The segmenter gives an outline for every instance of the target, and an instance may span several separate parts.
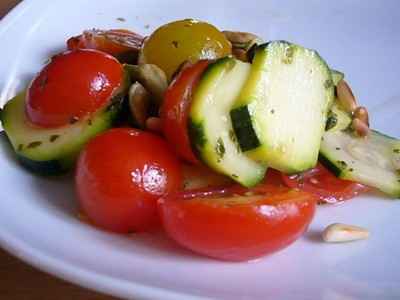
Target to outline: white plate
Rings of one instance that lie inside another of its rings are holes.
[[[128,237],[106,233],[79,222],[75,216],[75,198],[71,179],[46,179],[34,176],[18,166],[3,142],[0,148],[0,242],[11,253],[44,270],[78,284],[111,294],[133,299],[321,299],[326,300],[349,299],[400,299],[400,293],[400,238],[400,203],[380,197],[364,196],[339,206],[321,207],[307,234],[292,246],[276,254],[253,263],[225,263],[194,255],[179,248],[162,236],[140,235]],[[24,87],[35,72],[39,70],[48,56],[64,48],[64,40],[88,28],[128,28],[147,34],[166,21],[183,18],[194,17],[209,21],[224,29],[238,29],[257,33],[267,39],[286,39],[317,49],[333,68],[344,71],[360,101],[369,107],[374,127],[400,137],[400,124],[395,116],[400,112],[399,72],[400,68],[400,10],[397,1],[351,1],[239,1],[225,0],[181,1],[129,0],[66,1],[28,0],[20,5],[0,23],[0,86],[2,103]],[[361,225],[371,229],[372,235],[368,241],[336,245],[323,244],[319,240],[319,231],[331,222],[342,222]],[[119,16],[127,20],[123,23],[118,20]]]

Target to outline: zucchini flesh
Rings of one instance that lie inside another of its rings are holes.
[[[192,143],[198,155],[209,167],[218,172],[226,175],[245,186],[253,186],[263,179],[266,169],[266,167],[252,160],[242,153],[234,135],[231,121],[229,117],[229,112],[234,102],[239,94],[250,71],[250,65],[234,59],[230,57],[226,57],[218,60],[207,68],[203,74],[198,84],[194,93],[190,113],[189,131]]]
[[[235,132],[242,150],[252,159],[262,163],[286,173],[297,173],[315,166],[317,161],[321,138],[325,128],[327,112],[334,99],[334,88],[330,70],[320,56],[314,51],[282,41],[275,41],[260,46],[256,49],[249,77],[242,90],[230,113],[234,126]]]
[[[400,141],[391,137],[382,134],[376,131],[371,130],[368,136],[364,138],[357,137],[350,132],[346,131],[325,132],[322,143],[321,142],[320,157],[321,162],[340,178],[355,181],[376,188],[393,197],[400,197]]]
[[[32,124],[27,120],[25,112],[25,92],[17,95],[6,104],[2,112],[2,125],[12,146],[20,161],[24,166],[33,171],[45,175],[53,175],[65,172],[72,167],[79,152],[87,141],[99,133],[111,127],[114,120],[117,116],[121,105],[122,95],[115,96],[109,105],[90,116],[82,119],[72,124],[55,128],[45,128],[36,126]]]
[[[343,110],[342,110],[337,101],[337,99],[335,99],[335,101],[330,110],[328,114],[328,118],[327,118],[325,130],[333,132],[334,131],[344,130],[346,129],[351,125],[352,119],[351,115]]]
[[[344,73],[341,72],[333,69],[331,69],[331,72],[333,83],[335,86],[342,80],[344,79]]]

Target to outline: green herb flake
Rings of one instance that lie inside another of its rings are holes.
[[[115,19],[118,21],[123,22],[127,21],[126,20],[126,19],[122,17],[119,17]]]
[[[61,136],[59,135],[51,135],[49,139],[51,141],[49,142],[54,142],[56,140]]]
[[[273,110],[272,108],[270,111],[271,114],[274,114],[275,112],[274,108]]]
[[[393,149],[393,153],[400,154],[400,149],[396,148],[397,149]]]
[[[220,136],[217,140],[217,141],[216,145],[215,150],[219,159],[222,159],[224,155],[226,150],[225,149],[224,143],[221,137]]]
[[[337,161],[338,164],[343,168],[347,168],[347,163],[344,161]]]
[[[294,47],[289,45],[285,50],[284,57],[282,58],[282,62],[285,64],[291,64],[293,61],[294,51]]]
[[[36,141],[29,143],[27,146],[27,148],[35,148],[41,145],[43,143],[40,141]]]
[[[332,88],[330,87],[334,86],[334,84],[332,80],[330,79],[329,79],[325,81],[324,84],[324,88],[327,89]]]
[[[24,146],[23,144],[19,144],[17,148],[17,151],[22,151]]]
[[[334,148],[337,150],[341,150],[341,148],[339,147]]]
[[[349,172],[353,172],[355,170],[353,168],[349,168]]]
[[[178,41],[174,40],[175,41],[172,41],[173,46],[176,48],[178,48],[179,44]]]
[[[232,177],[237,179],[238,177],[239,179],[239,176],[235,174],[231,174]]]

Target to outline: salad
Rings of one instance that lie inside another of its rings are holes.
[[[330,68],[325,60],[314,50],[285,41],[265,41],[251,33],[219,30],[207,22],[185,19],[163,25],[147,37],[125,29],[101,30],[88,30],[67,40],[65,51],[54,56],[33,79],[28,87],[8,102],[1,111],[1,122],[18,161],[27,169],[41,176],[54,176],[74,171],[76,192],[81,211],[90,224],[109,231],[123,234],[163,229],[167,235],[181,245],[199,254],[222,260],[237,261],[249,260],[273,253],[289,245],[303,234],[312,220],[318,205],[338,203],[371,190],[378,190],[393,198],[400,197],[400,141],[371,129],[367,109],[358,105],[343,73]],[[362,229],[339,225],[330,227],[325,239],[340,241],[334,230],[359,232],[359,238],[368,236]]]

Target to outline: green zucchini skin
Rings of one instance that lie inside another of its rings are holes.
[[[333,102],[334,94],[334,87],[331,72],[324,60],[315,51],[283,41],[272,41],[255,48],[250,74],[230,113],[235,133],[242,151],[251,159],[262,163],[288,174],[298,173],[313,167],[317,163],[320,141],[325,128],[327,115],[329,108]]]
[[[339,178],[356,182],[376,188],[388,195],[395,198],[400,198],[400,175],[398,167],[398,163],[400,160],[400,140],[391,137],[374,130],[370,130],[368,136],[361,138],[354,135],[350,130],[342,131],[326,132],[323,137],[319,157],[320,162]]]
[[[1,115],[3,128],[19,162],[26,168],[35,173],[49,176],[62,174],[67,172],[72,168],[79,153],[83,146],[92,138],[98,134],[112,127],[115,121],[118,119],[121,108],[123,96],[120,94],[114,96],[111,103],[94,114],[75,123],[54,129],[40,128],[31,124],[26,118],[24,109],[25,105],[25,92],[22,92],[9,101],[5,106]]]
[[[209,65],[203,73],[195,89],[190,110],[189,117],[188,128],[190,140],[195,153],[203,162],[215,171],[223,174],[229,177],[235,181],[245,186],[253,186],[262,180],[265,174],[266,166],[260,164],[250,159],[241,151],[234,133],[230,116],[230,111],[234,102],[238,95],[250,71],[250,65],[230,57],[224,57]]]

